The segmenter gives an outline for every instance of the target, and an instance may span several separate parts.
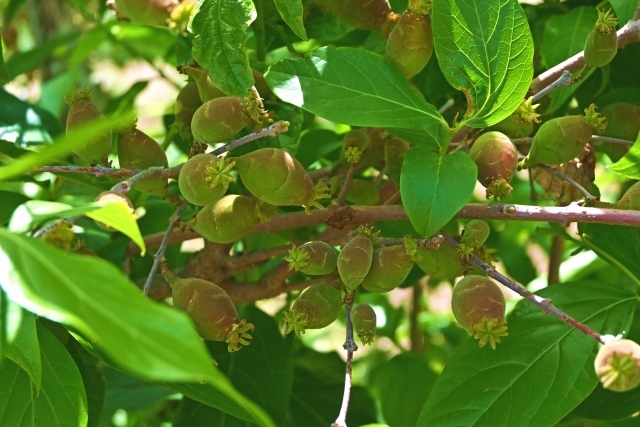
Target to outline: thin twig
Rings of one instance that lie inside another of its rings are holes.
[[[343,205],[354,175],[357,169],[357,165],[352,163],[345,178],[345,181],[342,187],[338,198],[331,202],[331,206],[338,207]]]
[[[533,79],[529,91],[529,95],[535,95],[554,81],[557,80],[564,71],[575,72],[581,70],[584,66],[584,58],[583,51],[579,53],[546,71]],[[618,50],[630,43],[636,42],[640,42],[640,20],[636,19],[625,24],[621,29],[617,31],[618,43]]]
[[[593,203],[597,198],[587,191],[584,187],[568,176],[560,171],[556,169],[546,165],[540,164],[536,164],[536,168],[537,167],[541,168],[550,173],[551,173],[558,178],[567,182],[573,186],[577,189],[584,195],[586,199]]]
[[[484,271],[487,275],[530,301],[539,307],[545,314],[549,313],[557,317],[564,322],[600,343],[605,344],[609,339],[602,335],[553,306],[549,299],[543,298],[534,294],[518,283],[506,277],[477,257],[472,254],[469,258],[470,261]],[[456,249],[458,244],[454,239],[449,236],[445,235],[447,244]]]
[[[346,339],[343,347],[347,352],[345,384],[341,409],[336,420],[332,425],[332,427],[347,427],[346,422],[346,417],[349,405],[352,380],[352,368],[353,354],[358,348],[355,342],[353,334],[353,327],[350,316],[353,303],[354,295],[353,293],[347,293],[344,299],[345,305],[346,329]]]
[[[548,86],[539,91],[533,98],[533,102],[537,102],[543,97],[547,95],[559,87],[564,86],[570,86],[572,83],[572,75],[568,70],[564,70],[559,78],[553,82]]]
[[[455,100],[452,98],[446,101],[439,110],[439,113],[442,114],[448,110],[455,105]]]
[[[164,255],[169,242],[169,239],[174,229],[180,220],[180,216],[183,210],[187,206],[187,202],[183,202],[174,213],[169,220],[169,225],[165,233],[165,235],[159,248],[154,257],[154,262],[147,279],[143,288],[143,294],[148,294],[154,276],[159,266],[164,260]]]
[[[382,204],[385,205],[392,205],[396,203],[400,198],[401,197],[401,193],[399,189],[398,191],[397,191]]]
[[[114,178],[127,178],[136,175],[142,171],[135,169],[122,169],[110,168],[99,166],[90,167],[68,166],[42,166],[31,170],[32,173],[40,173],[44,172],[57,173],[83,173],[95,175],[96,177],[107,176]]]
[[[271,136],[275,137],[282,133],[287,131],[290,123],[286,121],[279,121],[274,124],[255,133],[250,134],[236,140],[214,150],[210,153],[217,156],[247,143],[264,137]]]

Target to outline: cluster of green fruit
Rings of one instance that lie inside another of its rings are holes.
[[[177,0],[112,0],[112,7],[121,19],[125,19],[137,24],[153,26],[167,27],[181,31],[184,31],[198,0],[183,0],[180,2]]]

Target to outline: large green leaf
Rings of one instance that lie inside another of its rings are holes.
[[[99,427],[105,401],[106,381],[104,373],[102,361],[88,352],[74,339],[69,339],[66,347],[77,366],[82,378],[87,398],[89,417],[87,427]]]
[[[5,140],[10,139],[18,144],[40,144],[49,142],[51,138],[56,136],[62,132],[63,128],[60,120],[49,111],[37,105],[22,100],[9,93],[5,89],[0,89],[0,133]],[[2,146],[2,152],[12,157],[19,152],[20,148],[14,146],[10,153]]]
[[[38,43],[32,50],[17,53],[10,58],[6,64],[11,80],[19,75],[30,71],[38,67],[51,57],[55,55],[56,50],[75,41],[82,33],[81,31],[74,32],[70,32],[50,38],[42,43]]]
[[[2,39],[0,36],[0,84],[4,84],[9,82],[10,78],[5,64],[2,45]]]
[[[546,427],[554,425],[590,394],[598,382],[593,367],[596,345],[595,341],[551,315],[546,314],[527,300],[522,300],[508,319],[509,334],[494,352],[490,347],[478,348],[477,340],[470,338],[460,347],[449,361],[436,383],[423,409],[418,427],[456,426]],[[555,306],[601,333],[616,335],[629,330],[637,300],[633,293],[611,288],[607,283],[574,282],[552,286],[537,293],[541,296],[551,299]]]
[[[297,36],[304,40],[308,39],[304,26],[303,17],[304,10],[302,0],[274,0],[277,9],[281,16],[285,22]]]
[[[373,374],[373,389],[379,401],[385,421],[390,425],[396,427],[415,427],[423,405],[436,380],[437,376],[430,368],[426,360],[411,353],[405,353],[397,356],[385,363]],[[411,395],[411,399],[406,398]]]
[[[428,237],[440,230],[468,201],[474,189],[477,176],[477,167],[467,153],[459,152],[441,156],[428,149],[421,147],[413,147],[405,156],[401,174],[400,189],[405,209],[414,228],[422,235]]]
[[[262,425],[273,425],[263,411],[235,390],[226,377],[213,367],[210,357],[186,314],[148,300],[115,266],[98,258],[67,253],[43,242],[12,234],[0,228],[0,284],[11,299],[36,314],[67,325],[78,331],[97,349],[105,354],[117,365],[143,379],[162,381],[206,381],[252,415]]]
[[[6,356],[24,370],[28,374],[36,389],[36,391],[40,390],[42,381],[42,367],[41,354],[36,327],[36,320],[34,315],[17,306],[22,311],[20,325],[17,333],[11,344],[9,344],[6,350]]]
[[[0,288],[0,364],[2,363],[2,359],[7,351],[7,349],[13,342],[17,336],[21,328],[21,324],[23,317],[27,312],[8,298],[8,296]]]
[[[204,0],[201,4],[198,12],[193,20],[192,27],[194,35],[193,40],[193,57],[208,73],[214,83],[226,94],[230,96],[245,96],[254,84],[254,80],[250,66],[246,49],[247,37],[247,29],[256,17],[255,8],[251,0],[228,1],[224,0]]]
[[[609,169],[622,175],[627,178],[631,179],[640,180],[640,132],[634,144],[624,156],[617,162],[608,166]]]
[[[346,47],[322,47],[302,58],[283,60],[271,66],[265,76],[267,82],[273,91],[280,99],[303,108],[330,121],[356,126],[406,128],[423,131],[424,135],[424,144],[435,141],[435,146],[444,146],[448,141],[449,132],[447,124],[434,106],[425,101],[421,94],[413,88],[400,71],[381,56],[362,49]]]
[[[635,0],[609,0],[609,2],[613,8],[617,17],[618,17],[620,25],[624,25],[634,17],[634,14],[638,5]]]
[[[132,240],[141,250],[141,256],[145,256],[146,248],[145,243],[137,224],[136,218],[127,203],[123,201],[112,201],[114,202],[99,203],[102,205],[97,209],[86,212],[86,216],[102,223],[124,234]]]
[[[38,325],[37,332],[40,344],[42,363],[42,387],[38,392],[32,384],[28,374],[16,364],[10,361],[5,361],[0,370],[0,401],[0,425],[16,427],[46,427],[55,426],[83,427],[87,425],[87,402],[81,376],[73,360],[62,345],[45,327]]]
[[[501,121],[515,111],[527,93],[533,74],[533,41],[526,17],[517,0],[441,0],[433,2],[432,18],[435,53],[446,80],[455,88],[464,91],[468,100],[467,125],[471,127],[488,127]]]
[[[289,346],[280,332],[274,319],[254,306],[248,306],[238,314],[255,325],[255,334],[250,346],[244,346],[240,352],[228,353],[226,343],[208,342],[209,349],[218,363],[219,369],[227,375],[238,390],[258,404],[268,412],[277,425],[282,426],[286,419],[293,379],[293,362]],[[175,426],[187,426],[212,424],[220,427],[225,426],[238,425],[238,420],[233,420],[218,410],[207,407],[196,401],[186,400],[183,404]]]
[[[582,241],[585,246],[595,252],[602,258],[621,269],[640,287],[640,263],[637,262],[640,258],[640,229],[635,227],[630,227],[601,224],[585,224],[581,223],[579,229],[581,233]]]

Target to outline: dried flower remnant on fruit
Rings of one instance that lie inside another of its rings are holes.
[[[337,268],[344,285],[348,290],[353,291],[361,284],[371,267],[373,257],[374,245],[374,241],[377,236],[371,229],[361,225],[357,235],[346,244],[338,256]]]
[[[356,334],[360,339],[363,345],[372,344],[376,329],[376,314],[372,307],[367,304],[355,304],[352,309],[350,316],[353,326],[353,328]]]
[[[66,132],[68,133],[78,126],[100,119],[104,119],[103,115],[91,101],[92,96],[91,90],[85,87],[79,92],[74,88],[71,97],[64,100],[71,106],[66,121]],[[112,134],[111,130],[107,130],[98,135],[94,136],[81,146],[75,148],[73,151],[79,158],[91,164],[107,164],[107,155],[111,152],[112,144]]]
[[[276,207],[265,203],[253,198],[237,195],[226,195],[215,203],[203,207],[189,225],[204,238],[215,243],[232,243],[242,238],[261,222],[267,222],[275,211]]]
[[[506,135],[510,138],[523,138],[529,136],[533,130],[534,126],[533,123],[540,123],[539,114],[535,112],[536,108],[541,104],[533,104],[533,97],[530,97],[522,102],[519,107],[512,114],[502,121],[488,129],[490,131],[497,131]]]
[[[324,241],[310,241],[298,247],[294,245],[289,250],[289,254],[282,259],[289,262],[289,269],[292,270],[294,269],[310,275],[324,275],[329,274],[335,271],[337,267],[337,254],[335,249]]]
[[[640,345],[628,339],[620,339],[606,344],[599,349],[594,364],[596,373],[604,388],[617,392],[625,392],[633,389],[640,385]]]
[[[479,342],[480,348],[489,343],[493,350],[500,341],[500,337],[507,336],[507,327],[504,322],[505,308],[505,300],[500,288],[490,279],[486,277],[471,275],[460,280],[453,289],[452,302],[452,311],[459,325],[468,330]]]
[[[466,259],[482,246],[489,236],[490,232],[489,224],[485,221],[480,219],[474,219],[469,221],[465,227],[458,246],[458,250],[462,256]]]
[[[290,310],[284,312],[285,335],[293,331],[299,339],[307,329],[321,329],[333,323],[337,318],[342,307],[342,293],[332,286],[324,284],[319,284],[311,286],[304,290],[294,302]]]
[[[180,278],[165,270],[164,275],[172,290],[173,305],[187,313],[192,319],[200,336],[206,340],[223,341],[228,344],[228,352],[240,351],[240,345],[249,345],[252,337],[248,332],[254,330],[254,325],[243,319],[239,321],[239,316],[231,299],[225,291],[214,283],[205,280],[194,278]]]
[[[612,61],[616,54],[618,49],[618,43],[616,29],[618,22],[617,18],[609,11],[605,12],[598,10],[598,17],[593,29],[590,32],[587,37],[584,48],[584,56],[585,64],[590,67],[603,67]]]
[[[358,164],[369,145],[370,139],[367,133],[364,129],[352,129],[344,135],[343,144],[344,156],[347,161],[352,164]]]
[[[199,206],[203,206],[215,203],[222,198],[226,191],[230,182],[236,181],[234,176],[230,175],[235,163],[224,157],[217,158],[209,154],[198,154],[190,159],[185,163],[180,171],[178,182],[181,193],[185,199],[190,203]]]
[[[486,197],[488,199],[492,197],[496,200],[510,197],[510,193],[512,188],[509,184],[516,171],[518,163],[517,151],[515,146],[507,136],[497,131],[492,131],[483,134],[475,141],[470,151],[470,156],[476,164],[478,168],[478,181],[487,188]]]

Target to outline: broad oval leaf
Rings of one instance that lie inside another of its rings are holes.
[[[282,100],[295,105],[333,122],[366,127],[405,128],[422,131],[424,135],[424,143],[443,147],[448,142],[449,130],[448,125],[434,106],[424,100],[423,96],[412,86],[396,67],[377,54],[361,49],[346,47],[322,47],[302,58],[283,60],[271,66],[265,75],[268,84],[274,93]]]
[[[469,104],[467,109],[466,124],[471,127],[482,128],[498,123],[516,110],[527,92],[533,76],[533,41],[526,17],[517,0],[440,0],[433,2],[432,19],[435,51],[441,68],[448,82],[455,88],[465,92]]]
[[[70,254],[38,240],[15,235],[0,228],[0,284],[11,300],[39,315],[70,326],[80,332],[95,348],[104,353],[117,365],[143,379],[162,381],[207,381],[253,415],[255,420],[266,426],[273,425],[263,411],[235,390],[226,377],[213,367],[212,361],[190,319],[179,311],[150,301],[114,266],[96,257]]]
[[[634,144],[624,156],[617,162],[611,165],[607,166],[609,169],[622,175],[627,178],[631,179],[640,180],[640,132]]]
[[[229,96],[246,96],[249,90],[255,83],[249,63],[249,58],[246,50],[248,26],[256,19],[255,6],[251,0],[226,1],[222,0],[205,0],[200,3],[199,10],[193,19],[192,28],[194,34],[193,41],[193,57],[207,72],[217,87]]]
[[[30,377],[37,391],[41,389],[42,373],[41,351],[38,341],[38,336],[36,328],[36,320],[34,315],[24,310],[16,304],[11,302],[11,305],[22,311],[19,328],[16,335],[6,350],[6,356],[23,369]]]
[[[423,147],[413,147],[405,156],[401,174],[400,189],[405,209],[414,228],[422,235],[428,237],[440,230],[466,204],[474,189],[477,176],[477,167],[468,154],[461,152],[456,152],[443,156]]]
[[[302,0],[273,0],[278,11],[285,22],[297,36],[304,40],[308,40],[304,26],[303,17],[303,12],[304,12]]]
[[[40,391],[36,391],[27,373],[16,364],[10,361],[5,361],[0,369],[0,398],[0,426],[22,427],[76,426],[81,427],[87,426],[88,412],[86,396],[81,376],[75,363],[69,354],[58,340],[43,325],[38,325],[37,333],[40,344],[42,364],[42,385]]]
[[[455,353],[438,379],[422,411],[418,427],[458,426],[545,427],[554,425],[590,394],[598,382],[593,366],[597,342],[553,316],[545,314],[528,300],[522,300],[508,319],[509,335],[493,350],[489,347],[479,348],[477,340],[470,338]],[[609,285],[590,282],[573,282],[549,287],[536,294],[552,300],[555,306],[601,333],[615,335],[628,332],[637,302],[635,294],[613,288]]]
[[[127,203],[123,201],[114,201],[99,204],[102,206],[95,210],[87,211],[86,216],[100,222],[124,234],[132,240],[141,250],[141,256],[145,256],[146,248],[144,240],[141,234],[137,223],[136,218]]]

